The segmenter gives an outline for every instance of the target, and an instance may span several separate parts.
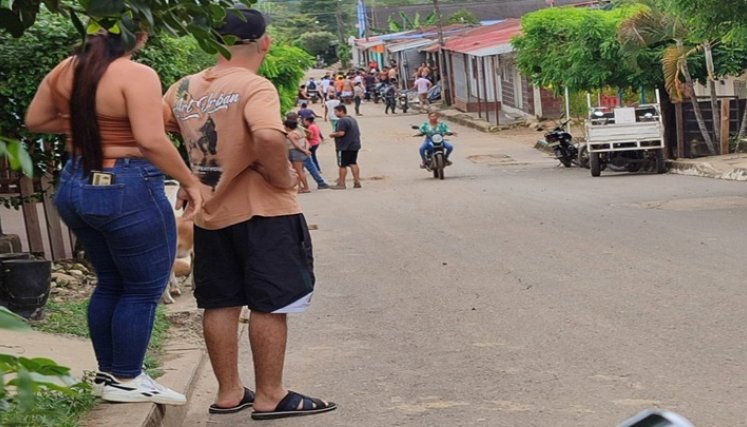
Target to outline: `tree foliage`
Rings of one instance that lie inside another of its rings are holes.
[[[45,171],[49,165],[55,164],[64,149],[63,137],[56,135],[31,135],[22,124],[26,109],[43,78],[54,66],[71,53],[73,45],[78,42],[79,38],[71,22],[62,16],[44,12],[38,18],[37,24],[30,28],[18,39],[5,32],[0,32],[0,135],[18,142],[7,144],[15,152],[9,152],[11,161],[24,157],[23,152],[30,152],[36,171]]]
[[[22,1],[0,0],[0,29],[5,30],[14,37],[19,37],[36,22],[37,17],[44,8],[68,18],[81,36],[100,27],[114,33],[119,33],[128,45],[134,46],[135,32],[139,30],[145,30],[153,34],[163,32],[176,36],[193,35],[203,50],[209,53],[230,54],[221,43],[226,41],[230,43],[233,39],[223,40],[212,28],[223,21],[227,9],[237,2],[250,6],[255,0],[152,0],[148,1],[140,0],[46,0]]]
[[[280,94],[282,111],[286,112],[295,107],[299,85],[303,78],[307,69],[311,68],[314,63],[314,59],[302,49],[288,45],[273,45],[260,70],[260,74],[272,81]]]
[[[621,7],[609,11],[585,8],[548,8],[525,15],[522,19],[523,34],[512,40],[517,53],[517,64],[522,73],[528,76],[535,82],[546,87],[552,87],[558,90],[565,86],[572,90],[589,90],[610,86],[622,88],[626,87],[653,86],[661,76],[646,69],[633,69],[624,65],[620,44],[617,40],[617,29],[622,21],[637,10],[631,7]]]
[[[356,1],[322,0],[300,0],[300,12],[312,16],[317,23],[315,29],[331,32],[338,35],[338,41],[344,44],[346,36],[354,34],[354,29],[349,23],[356,22],[355,15]],[[338,22],[338,14],[340,18],[340,22]]]
[[[479,20],[470,10],[462,9],[455,12],[449,16],[446,20],[446,24],[479,24]]]
[[[727,39],[734,37],[744,39],[747,25],[747,0],[672,0],[671,3],[675,10],[679,12],[681,17],[685,18],[692,27],[694,33],[700,35],[725,37]]]
[[[425,27],[435,25],[439,18],[434,10],[424,17],[422,17],[417,11],[412,18],[400,11],[399,20],[393,19],[390,15],[388,22],[389,30],[395,32],[419,29]]]
[[[300,36],[297,40],[297,45],[311,55],[315,57],[320,54],[325,60],[329,61],[335,57],[335,50],[334,48],[337,44],[337,37],[332,33],[325,31],[319,31],[317,32],[308,32]]]

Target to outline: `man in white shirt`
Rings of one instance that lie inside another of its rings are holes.
[[[327,93],[329,92],[329,88],[331,84],[330,76],[327,74],[320,80],[321,92],[321,93],[323,100],[327,101]]]
[[[332,92],[328,96],[328,100],[324,104],[324,121],[331,121],[333,131],[336,131],[336,126],[339,119],[335,113],[335,107],[341,104],[340,102]]]
[[[432,85],[432,83],[426,78],[421,76],[415,80],[413,89],[416,89],[419,97],[421,107],[429,104],[428,97],[428,92]]]

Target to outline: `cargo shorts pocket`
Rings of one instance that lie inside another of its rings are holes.
[[[125,190],[125,184],[116,184],[107,186],[81,185],[80,215],[103,216],[101,217],[116,215],[122,212]]]

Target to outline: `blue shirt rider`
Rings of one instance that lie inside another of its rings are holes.
[[[426,153],[431,153],[433,148],[431,140],[431,135],[438,133],[445,136],[449,133],[456,135],[456,133],[450,131],[448,127],[444,122],[439,120],[439,114],[435,112],[431,112],[428,116],[428,121],[422,124],[418,130],[420,134],[424,135],[426,138],[419,150],[422,162],[420,166],[422,168],[426,168]],[[454,146],[445,140],[444,139],[443,143],[446,150],[445,155],[446,165],[450,165],[449,156],[453,150]]]

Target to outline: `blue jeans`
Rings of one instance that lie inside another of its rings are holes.
[[[133,378],[140,374],[153,326],[157,305],[166,287],[175,258],[176,248],[176,231],[174,213],[164,192],[164,175],[154,166],[144,159],[118,159],[114,167],[104,170],[115,174],[114,183],[108,186],[93,186],[88,184],[88,176],[84,174],[79,160],[69,160],[62,172],[54,202],[62,218],[81,242],[95,269],[98,281],[88,307],[88,322],[90,334],[100,371],[109,372],[119,378]]]
[[[432,152],[433,148],[430,138],[426,138],[422,145],[420,146],[419,150],[421,158],[424,164],[426,161],[426,153]],[[446,150],[445,155],[446,159],[448,159],[450,155],[454,148],[453,145],[446,141],[443,142],[443,143]]]
[[[304,161],[304,166],[308,171],[318,186],[322,186],[327,185],[320,173],[316,165],[312,156],[308,156]]]
[[[318,161],[317,155],[316,153],[320,145],[313,145],[315,146],[310,146],[311,156],[316,167],[319,172],[321,173],[321,169],[320,165]]]

